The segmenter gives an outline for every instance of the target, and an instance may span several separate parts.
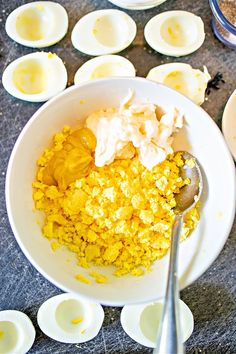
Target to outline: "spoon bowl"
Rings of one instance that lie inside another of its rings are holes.
[[[184,166],[180,168],[180,175],[182,179],[188,178],[190,181],[190,183],[181,188],[180,193],[175,196],[176,203],[175,212],[177,214],[184,214],[190,209],[195,206],[201,195],[203,186],[203,181],[201,171],[195,157],[189,153],[185,151],[179,151],[182,155],[183,159],[185,162]]]

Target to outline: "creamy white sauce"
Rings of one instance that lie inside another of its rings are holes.
[[[157,106],[151,103],[141,104],[131,104],[133,94],[132,96],[131,92],[121,104],[119,109],[110,109],[93,113],[86,119],[86,126],[94,132],[97,142],[95,153],[95,165],[99,167],[112,163],[121,150],[129,143],[131,142],[137,150],[140,161],[146,168],[150,170],[156,165],[165,160],[167,156],[173,152],[172,145],[173,139],[172,135],[178,128],[182,128],[183,124],[183,117],[176,108],[172,107],[158,119],[156,113]]]

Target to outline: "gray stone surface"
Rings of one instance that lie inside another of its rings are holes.
[[[94,340],[77,346],[58,343],[48,338],[39,330],[36,320],[37,309],[46,299],[61,292],[41,276],[33,267],[22,253],[14,237],[9,224],[5,206],[4,191],[5,177],[8,160],[14,144],[20,132],[33,113],[39,108],[40,104],[33,104],[20,101],[7,94],[0,84],[0,159],[1,163],[0,178],[0,288],[0,309],[15,309],[23,311],[30,316],[36,328],[37,333],[35,343],[29,353],[36,354],[63,353],[104,354],[127,353],[151,353],[152,351],[136,343],[127,336],[120,325],[120,308],[105,308],[105,321],[99,334]],[[198,69],[206,64],[212,76],[218,71],[222,72],[226,83],[217,91],[213,91],[202,107],[219,123],[223,109],[228,97],[236,86],[236,55],[234,51],[225,47],[215,39],[211,31],[210,24],[211,15],[207,0],[192,1],[188,0],[169,0],[162,5],[148,11],[127,11],[137,23],[138,33],[132,45],[121,54],[129,58],[136,65],[138,75],[145,76],[152,67],[162,63],[174,61],[181,61],[189,63]],[[181,293],[181,297],[189,306],[194,314],[195,326],[193,334],[186,344],[187,353],[207,353],[223,354],[236,353],[236,328],[235,324],[236,312],[236,286],[235,282],[236,254],[236,223],[234,226],[223,250],[217,259],[204,275]],[[206,39],[204,45],[195,53],[189,56],[178,59],[167,57],[154,52],[145,44],[143,33],[144,26],[151,17],[161,11],[175,9],[182,9],[191,11],[202,16],[206,31]],[[70,83],[77,68],[89,58],[74,49],[70,41],[70,33],[77,20],[83,15],[93,10],[116,7],[107,1],[77,0],[58,0],[68,11],[70,22],[69,31],[66,36],[59,44],[47,49],[57,53],[62,57],[66,64]],[[28,1],[22,0],[0,0],[0,73],[13,60],[34,50],[24,47],[13,42],[5,33],[4,26],[7,15],[16,7]]]

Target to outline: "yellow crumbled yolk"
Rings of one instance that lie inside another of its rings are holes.
[[[75,279],[81,282],[82,283],[90,285],[92,282],[87,278],[83,275],[81,274],[77,274],[75,277]]]
[[[79,316],[71,320],[71,323],[76,325],[82,323],[83,321],[83,317],[81,316]]]
[[[54,241],[51,243],[51,247],[54,252],[59,248],[61,247],[59,246],[61,246],[58,242]]]
[[[44,173],[59,145],[62,152],[72,132],[68,126],[60,133],[55,135],[52,148],[45,151],[38,161],[39,169],[37,175],[37,181],[33,183],[34,190],[33,195],[36,208],[45,212],[45,223],[43,229],[43,233],[46,237],[66,246],[77,255],[79,265],[87,269],[91,264],[100,265],[113,265],[116,269],[114,274],[120,276],[129,273],[135,276],[143,275],[145,269],[150,270],[154,261],[164,256],[169,251],[172,225],[175,214],[173,209],[176,205],[175,194],[179,192],[181,187],[189,183],[189,179],[183,180],[180,176],[180,169],[184,164],[181,154],[171,155],[164,161],[150,171],[141,164],[135,155],[132,159],[116,160],[111,164],[100,168],[92,164],[88,170],[86,177],[75,178],[65,189],[65,185],[47,185],[44,180]],[[184,222],[181,238],[185,239],[197,225],[199,218],[198,206],[187,212]],[[91,275],[98,283],[105,283],[106,277],[92,271]],[[91,284],[91,281],[82,275],[78,274],[75,279],[86,284]]]
[[[48,52],[48,55],[47,55],[49,59],[54,58],[52,57],[56,57],[58,56],[54,53],[50,52]]]
[[[0,338],[4,336],[4,332],[2,331],[0,331]]]
[[[89,275],[95,279],[97,283],[102,283],[100,284],[106,283],[108,279],[107,276],[104,275],[96,272],[94,271],[92,272],[90,272]]]
[[[194,168],[196,166],[195,159],[194,158],[190,158],[190,159],[185,160],[185,165],[189,166],[190,168]]]

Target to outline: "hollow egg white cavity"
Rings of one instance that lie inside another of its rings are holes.
[[[80,51],[86,54],[94,56],[116,53],[121,51],[130,45],[134,39],[136,34],[136,25],[132,18],[123,11],[110,9],[100,10],[89,13],[80,19],[75,26],[72,32],[71,38],[73,46]]]
[[[205,91],[207,87],[208,82],[211,78],[208,72],[206,67],[204,67],[204,71],[197,69],[193,69],[189,64],[181,63],[171,63],[160,65],[151,69],[146,78],[166,85],[178,91],[183,94],[189,98],[194,102],[199,105],[203,103],[205,99]]]
[[[7,92],[13,96],[22,100],[33,102],[41,102],[46,101],[65,89],[67,84],[67,72],[65,66],[60,58],[55,54],[43,52],[37,52],[20,57],[9,64],[3,73],[2,80],[3,85]]]
[[[144,35],[147,42],[153,49],[162,54],[177,57],[187,55],[199,49],[203,43],[205,38],[204,28],[204,24],[201,18],[190,12],[184,11],[168,11],[159,14],[150,19],[150,20],[146,25],[144,31]]]
[[[60,41],[65,35],[68,29],[68,16],[66,11],[60,4],[49,1],[37,1],[23,5],[17,8],[8,16],[5,27],[7,33],[10,38],[19,43],[26,46],[36,48],[48,47]]]
[[[96,57],[88,61],[81,66],[77,71],[74,78],[74,83],[76,84],[87,81],[92,80],[99,78],[114,76],[126,76],[135,77],[136,73],[135,69],[132,63],[127,59],[121,56],[115,55],[106,55],[102,56]]]
[[[41,330],[48,336],[57,341],[65,343],[82,343],[90,340],[97,335],[102,325],[104,318],[104,312],[101,305],[99,304],[87,302],[72,294],[66,293],[51,298],[42,304],[38,311],[37,318],[38,324]]]
[[[124,330],[132,339],[141,344],[147,347],[154,348],[156,344],[156,339],[159,326],[161,319],[164,301],[162,300],[151,303],[149,303],[138,305],[130,305],[124,306],[121,312],[121,324]],[[179,300],[180,317],[182,334],[184,342],[189,338],[193,331],[194,323],[193,316],[191,311],[185,303],[181,300]]]
[[[27,353],[32,346],[34,342],[35,338],[35,330],[33,325],[31,321],[28,316],[23,313],[19,311],[13,310],[6,310],[0,312],[0,354],[23,354]]]

